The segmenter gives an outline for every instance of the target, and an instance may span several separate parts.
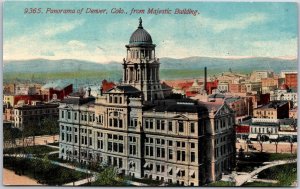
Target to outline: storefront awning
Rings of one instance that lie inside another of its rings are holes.
[[[259,134],[249,134],[248,138],[250,139],[253,138],[251,139],[256,139],[258,135]]]

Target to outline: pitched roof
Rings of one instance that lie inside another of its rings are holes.
[[[85,98],[76,97],[72,97],[66,98],[65,99],[61,101],[61,103],[72,104],[77,105],[81,105],[89,103],[93,103],[95,102],[95,98],[92,96]]]
[[[67,83],[63,81],[59,80],[60,81],[57,81],[49,83],[46,84],[41,87],[42,90],[48,89],[52,88],[56,90],[62,90],[68,86],[72,84],[68,83]]]
[[[108,93],[112,90],[115,89],[117,89],[124,92],[125,93],[137,93],[141,92],[141,91],[134,87],[130,85],[116,85],[115,87],[110,89],[107,91],[105,92]]]

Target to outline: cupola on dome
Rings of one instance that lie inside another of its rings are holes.
[[[142,20],[143,19],[139,18],[139,24],[138,28],[134,31],[130,38],[129,43],[132,44],[137,44],[135,45],[142,44],[152,44],[152,38],[150,34],[145,30],[143,28],[142,24]]]

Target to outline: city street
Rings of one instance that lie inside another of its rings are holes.
[[[260,152],[261,148],[259,142],[255,141],[251,141],[251,144],[248,144],[251,146],[252,144],[253,148],[252,149],[248,148],[245,140],[238,140],[236,144],[236,147],[238,151],[241,147],[246,151],[244,152],[250,151],[248,152],[255,151]],[[277,152],[280,153],[291,153],[291,144],[288,142],[279,142],[277,148]],[[269,141],[263,142],[262,148],[263,146],[263,152],[272,153],[276,153],[276,146],[274,142],[271,143]],[[293,143],[292,152],[295,153],[297,152],[297,143]]]
[[[36,136],[35,139],[35,145],[44,145],[50,143],[58,142],[59,138],[59,135],[53,135],[55,136],[48,135],[45,135],[41,136]],[[25,146],[29,145],[29,146],[33,145],[32,137],[28,137],[24,139]],[[16,139],[16,144],[17,148],[19,146],[23,146],[23,140],[21,139]],[[9,148],[13,145],[5,144],[4,146],[5,148]]]

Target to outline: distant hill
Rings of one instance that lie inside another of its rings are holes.
[[[40,59],[33,59],[31,60],[22,60],[4,61],[4,73],[10,73],[14,72],[23,73],[29,73],[50,72],[50,73],[57,72],[67,72],[90,71],[110,71],[118,69],[122,70],[121,69],[121,64],[114,62],[112,62],[108,64],[101,64],[93,62],[79,60],[71,59],[54,60]]]
[[[204,57],[190,57],[188,58],[177,59],[171,58],[160,58],[160,69],[167,71],[168,69],[177,70],[201,70],[206,66],[210,70],[226,71],[230,68],[237,71],[245,71],[250,72],[254,70],[262,70],[271,69],[276,72],[283,70],[297,70],[297,60],[289,60],[270,58],[255,58],[233,59],[212,58]],[[31,60],[4,61],[4,73],[41,73],[48,72],[49,73],[62,72],[95,71],[122,71],[122,66],[121,62],[113,62],[106,64],[99,63],[79,60],[67,59],[58,60],[36,59]]]
[[[280,72],[282,70],[297,70],[297,60],[289,60],[270,58],[254,58],[232,59],[215,58],[201,57],[191,57],[187,58],[180,59],[166,58],[161,58],[161,68],[164,69],[202,69],[206,66],[209,70],[213,70],[228,71],[230,67],[233,70],[242,71],[242,70],[250,72],[254,70],[263,70],[270,69],[276,72]]]

